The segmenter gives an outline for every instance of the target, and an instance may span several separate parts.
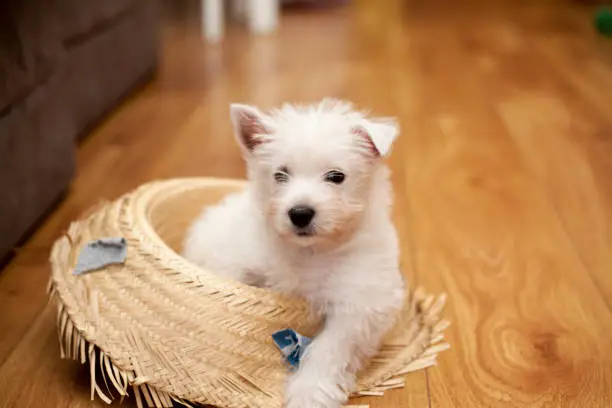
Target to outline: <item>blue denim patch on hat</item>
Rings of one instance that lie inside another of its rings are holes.
[[[102,238],[88,242],[81,251],[76,265],[72,275],[79,275],[97,270],[113,264],[124,264],[127,253],[127,242],[125,238],[121,237],[111,237],[107,238]]]
[[[311,343],[311,339],[305,336],[303,336],[291,329],[285,329],[275,332],[272,336],[273,339],[288,363],[295,368],[299,367],[300,360],[309,344]]]

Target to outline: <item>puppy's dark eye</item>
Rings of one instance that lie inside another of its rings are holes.
[[[274,178],[276,182],[280,183],[287,182],[289,177],[289,175],[288,171],[286,167],[282,167],[274,174]]]
[[[345,179],[345,174],[339,171],[335,170],[334,170],[325,174],[325,180],[331,182],[335,184],[341,184]]]

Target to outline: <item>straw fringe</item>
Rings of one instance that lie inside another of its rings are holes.
[[[128,390],[131,386],[137,407],[162,408],[173,407],[173,401],[188,408],[202,407],[202,404],[192,404],[178,397],[156,389],[147,384],[147,378],[135,376],[134,372],[127,373],[116,366],[108,356],[94,345],[85,340],[73,325],[66,310],[58,300],[58,313],[60,349],[62,353],[62,358],[69,358],[90,365],[91,397],[97,396],[104,401],[109,404],[115,399],[114,392],[120,396],[121,400],[128,395]],[[405,375],[435,365],[437,354],[449,348],[448,344],[443,341],[442,331],[448,326],[448,322],[442,320],[431,330],[429,346],[422,351],[419,357],[410,361],[397,371],[389,375],[387,379],[366,389],[355,392],[352,396],[382,396],[386,391],[405,387]],[[95,372],[96,358],[99,358],[99,368],[108,393],[104,393],[99,385],[99,380]],[[71,344],[75,345],[71,354],[67,357],[62,350],[69,349]],[[368,408],[368,405],[348,405],[344,408]],[[246,392],[233,384],[229,387],[238,392]],[[83,353],[79,354],[77,350],[83,350],[88,349],[87,359]]]
[[[149,184],[113,202],[101,204],[80,221],[72,223],[66,233],[58,239],[51,253],[52,274],[47,288],[49,299],[57,304],[57,327],[60,357],[90,365],[91,398],[97,397],[108,403],[131,396],[139,407],[164,408],[178,404],[191,408],[209,405],[232,408],[252,407],[281,408],[283,383],[287,370],[270,338],[270,333],[279,328],[292,327],[307,335],[313,335],[321,323],[308,318],[308,306],[300,300],[242,285],[201,271],[182,258],[173,250],[178,245],[172,231],[157,235],[170,222],[162,209],[171,213],[170,197],[184,195],[183,205],[216,189],[226,192],[240,188],[243,184],[229,180],[200,179],[180,179]],[[435,365],[438,353],[449,348],[442,335],[449,323],[440,317],[447,296],[429,296],[419,287],[408,295],[406,306],[379,352],[360,375],[353,397],[378,395],[405,386],[405,374]],[[129,244],[126,265],[108,267],[105,272],[77,277],[70,275],[80,249],[87,241],[104,236],[124,236]]]
[[[73,325],[61,303],[58,301],[58,322],[65,327],[60,329],[60,349],[71,349],[71,354],[61,356],[65,359],[71,359],[90,366],[90,391],[92,401],[97,396],[109,405],[116,398],[115,393],[122,399],[128,395],[128,388],[131,387],[138,405],[144,407],[142,398],[146,402],[146,406],[153,408],[168,408],[173,406],[172,400],[189,407],[195,407],[186,403],[179,398],[149,386],[145,378],[137,377],[132,373],[127,373],[116,366],[108,356],[93,344],[84,339]],[[87,356],[80,354],[78,350],[83,350],[87,349]],[[103,391],[101,387],[103,381],[107,392]],[[102,383],[100,380],[98,375],[102,375]],[[95,365],[97,360],[100,365]],[[52,300],[57,298],[53,295]]]

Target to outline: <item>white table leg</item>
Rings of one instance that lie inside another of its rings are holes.
[[[249,0],[248,14],[249,26],[252,32],[259,34],[266,34],[276,30],[278,23],[279,16],[280,0]]]
[[[223,0],[201,0],[202,26],[202,33],[205,40],[212,42],[218,42],[223,36],[224,15],[223,4]]]

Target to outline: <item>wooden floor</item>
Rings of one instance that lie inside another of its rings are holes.
[[[102,401],[89,402],[88,373],[83,367],[59,360],[53,318],[45,306],[49,246],[71,219],[102,198],[112,198],[154,178],[182,176],[242,177],[244,168],[229,131],[228,103],[237,101],[269,106],[288,100],[310,101],[329,95],[349,99],[380,114],[398,116],[403,132],[390,159],[396,196],[395,219],[402,240],[403,260],[409,280],[433,292],[448,292],[449,350],[440,355],[439,366],[409,375],[407,388],[362,401],[375,407],[612,407],[612,42],[591,32],[591,10],[569,0],[497,1],[354,1],[350,6],[323,11],[293,12],[283,16],[281,32],[270,38],[251,38],[239,28],[232,28],[223,46],[205,46],[198,37],[197,16],[175,11],[164,31],[162,66],[158,78],[113,113],[80,148],[78,174],[69,195],[0,275],[0,407],[103,407]]]

